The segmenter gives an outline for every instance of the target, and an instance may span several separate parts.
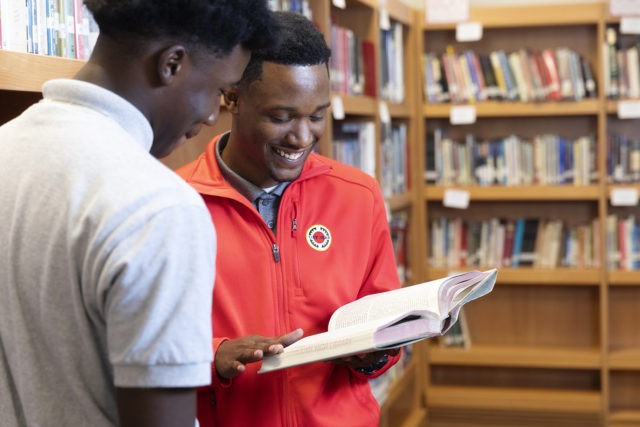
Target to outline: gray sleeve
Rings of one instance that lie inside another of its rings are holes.
[[[104,286],[104,300],[103,313],[106,324],[109,359],[113,367],[116,387],[185,387],[207,385],[211,380],[212,343],[211,310],[215,269],[216,235],[209,213],[201,203],[166,207],[151,215],[136,215],[129,227],[124,227],[121,235],[104,265],[110,279]]]

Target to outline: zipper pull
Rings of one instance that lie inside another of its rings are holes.
[[[273,244],[272,246],[272,250],[275,263],[280,261],[279,248],[277,244]]]
[[[295,218],[293,218],[292,223],[292,235],[294,238],[297,231],[297,219]]]

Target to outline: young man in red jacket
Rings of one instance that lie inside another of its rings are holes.
[[[240,83],[224,95],[232,119],[232,130],[216,137],[198,159],[178,171],[202,195],[219,233],[213,307],[215,370],[212,386],[199,390],[198,415],[201,426],[236,426],[373,427],[379,424],[379,407],[370,390],[368,380],[381,374],[398,360],[398,351],[375,352],[328,362],[314,363],[265,374],[256,374],[263,356],[277,352],[300,337],[325,331],[332,311],[354,299],[400,287],[382,195],[375,179],[358,170],[312,152],[324,131],[330,104],[329,50],[322,34],[303,16],[284,12],[275,14],[280,27],[280,43],[276,50],[254,53]]]

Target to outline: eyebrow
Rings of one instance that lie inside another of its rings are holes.
[[[274,110],[296,111],[297,111],[297,109],[292,107],[281,105],[274,105],[269,109]],[[326,103],[318,106],[314,111],[316,111],[328,108],[331,104],[332,103],[328,102]]]

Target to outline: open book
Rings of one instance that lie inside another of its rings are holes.
[[[467,303],[485,295],[492,291],[497,277],[497,269],[483,271],[471,271],[419,284],[381,293],[369,295],[338,308],[332,315],[326,332],[305,337],[285,348],[283,352],[277,355],[265,357],[258,372],[263,373],[308,363],[403,346],[427,338],[442,335],[457,321],[461,307]]]

